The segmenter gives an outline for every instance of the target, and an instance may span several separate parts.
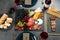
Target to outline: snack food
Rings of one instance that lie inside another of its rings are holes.
[[[34,30],[42,30],[42,26],[40,25],[34,25]]]
[[[40,14],[40,12],[35,12],[33,18],[33,19],[37,20]]]
[[[34,19],[33,18],[29,18],[28,22],[25,24],[30,27],[33,26],[34,26]]]
[[[58,17],[56,18],[60,18],[60,14],[56,12],[51,10],[47,10],[47,14],[48,14]]]
[[[38,25],[34,25],[34,29],[35,31],[38,27]]]
[[[4,26],[4,29],[7,29],[7,26]]]
[[[42,10],[39,6],[34,12],[42,12]]]
[[[43,20],[39,18],[39,20],[38,18],[35,22],[35,24],[39,25],[43,24]]]
[[[53,20],[55,20],[55,16],[51,15],[50,19]]]
[[[12,25],[6,22],[5,23],[4,25],[8,27],[10,27]]]
[[[6,20],[8,16],[7,14],[3,14],[1,18],[0,19],[0,24],[4,23],[5,19]]]
[[[1,23],[0,28],[4,28],[4,24],[2,24]]]
[[[12,23],[13,19],[11,18],[7,18],[6,22],[8,23]]]
[[[38,30],[42,30],[42,26],[40,26],[42,25],[38,26],[37,30],[38,28]]]
[[[12,18],[9,18],[7,14],[3,14],[1,18],[0,19],[0,29],[8,29],[10,27],[13,20]]]
[[[4,24],[4,21],[0,19],[0,26],[3,22]]]
[[[50,15],[52,16],[50,17],[51,23],[51,27],[53,32],[55,32],[56,28],[56,25],[55,16]]]
[[[39,16],[39,18],[44,19],[44,14],[41,12]]]
[[[23,27],[24,26],[24,22],[19,21],[17,25],[20,27]]]
[[[52,12],[53,11],[56,11],[56,6],[53,4],[51,7]]]
[[[35,15],[34,14],[34,12],[32,10],[29,14],[29,16]]]
[[[7,14],[3,14],[1,18],[0,19],[1,20],[5,21],[7,19],[8,15]]]

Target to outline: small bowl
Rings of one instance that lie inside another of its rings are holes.
[[[36,38],[34,34],[30,32],[23,32],[21,33],[19,33],[16,38],[16,40],[23,40],[23,33],[28,33],[30,34],[30,40],[36,40]]]
[[[0,28],[1,31],[7,31],[11,29],[12,29],[13,25],[13,21],[11,25],[11,26],[6,29],[2,28]],[[8,17],[12,18],[12,16],[7,14],[8,13],[5,13],[9,16]],[[4,14],[0,14],[0,18],[2,15]]]

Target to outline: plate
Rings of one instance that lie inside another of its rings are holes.
[[[13,25],[13,21],[11,25],[11,26],[6,29],[2,28],[0,28],[1,31],[7,31],[11,29],[12,29]],[[10,15],[6,13],[8,16],[9,17],[13,19],[14,18]],[[4,14],[0,14],[0,18],[2,15]]]
[[[23,40],[23,33],[28,33],[30,34],[30,38],[32,39],[29,40],[36,40],[36,38],[34,34],[30,32],[23,32],[21,33],[19,33],[16,38],[16,40]]]
[[[38,0],[32,0],[31,3],[31,5],[25,5],[25,2],[22,2],[21,6],[22,4],[22,6],[27,8],[32,7],[36,4]]]
[[[43,24],[45,24],[43,23],[41,26],[40,25],[37,27],[37,25],[34,24],[34,25],[36,29],[34,29],[34,27],[26,27],[26,28],[23,27],[19,27],[17,24],[18,24],[19,21],[22,21],[23,18],[25,20],[25,19],[29,19],[29,18],[35,21],[33,18],[33,17],[26,16],[28,15],[28,10],[27,9],[17,9],[15,13],[15,30],[17,30],[17,31],[24,31],[24,29],[27,29],[31,31],[35,31],[38,30],[39,32],[40,30],[43,31]],[[26,18],[23,17],[26,17]],[[38,22],[39,20],[37,21]],[[41,15],[40,15],[41,16]],[[44,20],[44,19],[43,19]],[[29,23],[28,23],[29,24]],[[24,29],[23,28],[24,28]],[[22,30],[23,29],[23,30]]]

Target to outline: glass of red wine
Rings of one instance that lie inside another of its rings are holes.
[[[48,37],[48,33],[46,32],[42,32],[40,35],[40,39],[38,40],[46,40]]]
[[[18,6],[19,5],[25,0],[15,0],[15,2]]]

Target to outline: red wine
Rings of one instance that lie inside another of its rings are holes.
[[[17,5],[21,5],[19,4],[20,0],[15,0],[15,2]]]
[[[51,3],[51,0],[45,0],[44,6],[44,10],[47,10],[49,7]]]
[[[44,32],[43,32],[40,34],[41,38],[46,39],[48,38],[48,33]]]
[[[45,3],[49,5],[51,4],[51,0],[45,0]]]
[[[23,0],[15,0],[15,2],[18,6],[19,5],[23,2],[25,1]]]

